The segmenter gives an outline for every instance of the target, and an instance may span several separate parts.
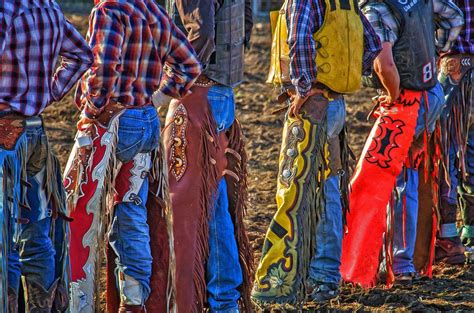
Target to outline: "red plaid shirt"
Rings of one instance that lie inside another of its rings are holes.
[[[87,37],[92,48],[95,60],[94,64],[83,78],[77,92],[76,101],[77,105],[85,110],[85,114],[89,117],[97,116],[110,100],[129,106],[139,106],[151,104],[151,98],[153,93],[158,90],[173,98],[180,98],[185,95],[201,72],[201,67],[194,51],[184,35],[173,23],[163,8],[159,6],[152,0],[116,0],[114,1],[103,1],[96,5],[91,13],[89,29]]]
[[[51,102],[60,100],[73,86],[92,63],[92,54],[84,39],[64,17],[57,3],[49,0],[2,0],[0,7],[0,111],[16,111],[28,116],[39,115]],[[59,69],[57,63],[60,56],[62,57]]]

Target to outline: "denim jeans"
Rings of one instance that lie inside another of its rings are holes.
[[[219,183],[214,210],[211,214],[209,225],[209,256],[206,275],[207,283],[207,288],[209,296],[208,300],[210,305],[211,312],[227,312],[238,309],[238,300],[240,297],[239,286],[243,283],[242,271],[239,260],[239,254],[237,245],[234,234],[234,226],[229,211],[229,204],[226,181],[223,177]],[[235,104],[233,91],[231,87],[213,86],[209,92],[208,98],[213,116],[218,128],[219,132],[229,129],[233,124],[235,117]]]
[[[45,180],[46,160],[48,153],[48,144],[46,135],[42,126],[28,128],[26,133],[28,138],[27,157],[27,180],[30,185],[27,189],[27,204],[30,209],[21,209],[21,217],[29,222],[20,226],[20,232],[19,241],[14,245],[8,256],[8,285],[18,292],[20,281],[20,276],[22,275],[38,283],[47,290],[54,282],[56,276],[55,269],[55,249],[50,236],[50,232],[52,220],[51,215],[52,213],[50,203],[48,203],[45,190]]]
[[[148,106],[143,108],[127,109],[120,118],[118,133],[117,158],[123,165],[116,178],[116,188],[123,191],[114,207],[114,215],[110,231],[108,235],[110,244],[117,256],[116,262],[118,271],[127,275],[140,283],[141,291],[132,296],[140,295],[144,304],[150,293],[150,281],[152,266],[149,229],[147,222],[147,211],[146,206],[148,191],[148,180],[147,175],[150,167],[145,165],[140,165],[142,160],[150,159],[150,154],[158,145],[160,133],[160,125],[155,107]],[[137,168],[141,169],[138,173],[133,172]],[[149,165],[150,161],[142,163]],[[119,182],[122,186],[118,187]]]
[[[458,198],[462,210],[461,214],[463,219],[463,226],[461,232],[462,239],[474,238],[474,206],[472,202],[472,197],[474,186],[474,127],[472,124],[468,131],[467,138],[467,142],[465,160],[466,172],[467,176],[463,183],[460,182],[460,173],[458,169],[457,155],[458,147],[454,138],[454,134],[452,129],[442,130],[448,133],[450,144],[448,170],[450,186],[442,179],[440,183],[441,198],[446,205],[441,207],[441,215],[446,219],[451,219],[447,222],[442,219],[440,237],[453,237],[457,236],[456,223],[454,222],[456,218],[458,203]],[[458,104],[449,100],[448,106],[443,113],[443,119],[447,119],[453,105]],[[447,92],[449,92],[451,86],[448,80],[445,86]],[[473,239],[468,241],[474,242]]]
[[[397,179],[397,192],[399,196],[395,205],[394,216],[394,239],[393,243],[394,263],[394,270],[395,274],[407,273],[416,271],[413,263],[413,259],[416,237],[416,230],[418,215],[418,186],[419,182],[417,169],[408,168],[406,171],[406,179],[403,171]],[[438,120],[444,107],[444,94],[440,83],[428,91],[428,111],[425,118],[425,100],[423,96],[420,108],[416,128],[416,136],[420,136],[427,127],[430,134],[434,131],[436,121]],[[404,219],[403,207],[404,199],[406,199],[406,209],[405,224]]]
[[[325,202],[326,208],[322,213],[316,229],[316,242],[315,253],[310,265],[309,274],[309,281],[316,284],[338,284],[341,278],[340,270],[342,247],[343,228],[342,223],[342,205],[340,195],[339,180],[339,176],[335,175],[330,177],[325,181],[324,190]],[[329,103],[327,111],[327,133],[328,139],[333,139],[338,137],[344,126],[346,113],[344,100],[336,100]]]

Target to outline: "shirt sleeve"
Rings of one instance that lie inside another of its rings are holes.
[[[299,95],[303,97],[307,95],[311,88],[313,82],[316,82],[317,74],[317,68],[315,63],[316,51],[316,45],[313,36],[315,29],[315,11],[311,0],[288,0],[287,16],[288,34],[289,56],[291,61],[290,66],[290,75],[291,81]]]
[[[55,101],[60,100],[73,86],[81,77],[84,73],[91,65],[93,61],[93,55],[88,45],[79,32],[66,20],[63,21],[64,36],[61,44],[61,48],[59,54],[62,57],[60,66],[57,69],[53,78],[52,89],[52,95]]]
[[[439,28],[446,30],[456,27],[462,26],[464,23],[464,16],[461,10],[457,7],[455,3],[450,0],[433,0],[433,9],[435,16],[435,20],[438,27]]]
[[[204,67],[209,63],[211,54],[215,51],[215,24],[214,20],[215,12],[214,0],[174,0],[182,22],[187,32],[187,36]]]
[[[361,18],[363,26],[364,32],[364,43],[363,66],[363,74],[368,75],[372,72],[373,62],[382,49],[382,46],[379,38],[369,22],[361,12]]]
[[[389,8],[382,3],[371,3],[363,7],[362,11],[364,15],[368,21],[379,38],[381,42],[391,42],[393,45],[398,39],[399,34],[399,29],[398,24],[393,14]]]
[[[0,7],[0,57],[2,56],[5,49],[8,32],[10,28],[13,18],[15,10],[14,3],[16,2],[13,0],[1,0],[2,5]]]
[[[197,56],[193,48],[184,35],[171,20],[166,14],[168,22],[164,25],[167,25],[168,29],[163,31],[168,33],[168,43],[167,47],[165,42],[159,44],[163,46],[162,53],[162,60],[164,61],[167,68],[164,73],[159,90],[170,97],[177,99],[184,97],[195,81],[201,73],[202,68]]]
[[[123,27],[120,22],[118,17],[109,9],[102,7],[94,10],[91,15],[89,33],[90,43],[94,58],[94,64],[83,79],[83,94],[85,101],[84,113],[89,117],[94,117],[99,115],[104,106],[108,103],[110,97],[113,92],[115,84],[120,74],[118,68],[121,62],[121,53],[124,34]]]

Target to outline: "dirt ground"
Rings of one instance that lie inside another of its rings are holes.
[[[246,81],[236,89],[237,114],[244,127],[244,131],[247,139],[247,150],[249,155],[250,187],[250,208],[247,218],[248,230],[257,263],[260,256],[265,233],[276,208],[274,198],[276,186],[277,163],[280,145],[282,126],[282,117],[270,114],[276,105],[274,100],[277,93],[270,85],[264,84],[269,63],[270,31],[268,24],[256,24],[255,31],[252,41],[252,48],[246,57]],[[386,290],[381,286],[369,291],[360,290],[343,287],[339,300],[323,306],[315,307],[308,307],[308,311],[324,310],[345,311],[474,311],[474,269],[464,266],[453,267],[442,264],[435,266],[435,279],[426,281],[410,289],[396,289]],[[50,140],[64,167],[71,148],[75,132],[75,125],[79,115],[73,103],[72,94],[46,110],[45,118]],[[373,95],[372,91],[363,90],[347,98],[347,120],[351,146],[357,156],[360,152],[370,128],[370,124],[365,120],[370,107],[370,99]],[[84,34],[87,28],[87,20],[86,16],[72,15],[70,19]]]

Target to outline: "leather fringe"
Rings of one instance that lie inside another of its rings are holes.
[[[242,312],[246,312],[250,313],[254,311],[250,296],[253,284],[253,279],[255,271],[254,258],[244,222],[248,207],[248,193],[247,170],[247,155],[245,149],[244,137],[240,123],[236,119],[227,134],[229,141],[228,147],[239,154],[240,160],[236,160],[233,163],[229,162],[229,166],[231,171],[237,174],[238,180],[226,176],[229,194],[229,210],[232,217],[235,231],[235,236],[239,252],[240,264],[242,269],[243,283],[240,290],[241,294],[240,305]],[[229,157],[239,159],[234,154]]]
[[[202,176],[200,178],[202,187],[200,200],[201,202],[200,206],[202,209],[198,231],[197,249],[194,253],[195,265],[194,278],[195,298],[193,312],[198,313],[203,312],[207,299],[206,266],[209,255],[209,224],[211,213],[211,209],[214,207],[215,197],[218,187],[218,179],[221,175],[218,172],[217,167],[212,164],[210,160],[216,149],[218,141],[217,128],[216,124],[210,112],[208,113],[207,119],[201,126],[200,132],[201,136],[201,143],[203,155],[200,159],[201,163],[199,166],[202,170],[201,171]]]

